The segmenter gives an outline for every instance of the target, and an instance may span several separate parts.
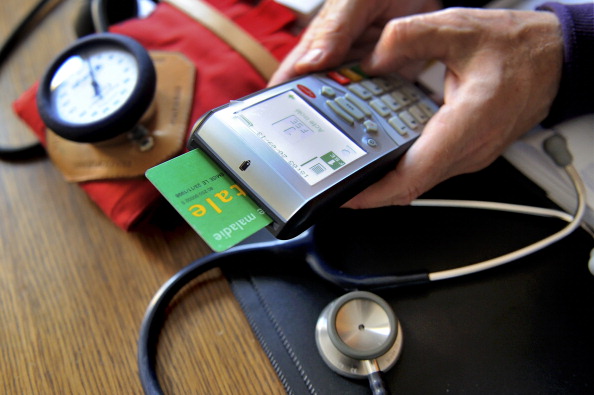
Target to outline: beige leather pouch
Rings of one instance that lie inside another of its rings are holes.
[[[48,130],[47,135],[47,150],[51,159],[69,182],[79,182],[103,179],[126,178],[140,176],[148,169],[172,157],[181,151],[185,142],[194,91],[195,71],[194,65],[182,54],[173,52],[151,51],[150,55],[154,62],[157,76],[156,92],[153,104],[141,122],[153,141],[152,147],[145,150],[136,142],[123,135],[107,141],[92,144],[74,142],[63,138]]]

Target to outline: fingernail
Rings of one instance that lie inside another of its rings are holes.
[[[318,63],[320,59],[321,59],[323,54],[323,50],[319,48],[309,50],[298,62],[300,64],[313,64]]]

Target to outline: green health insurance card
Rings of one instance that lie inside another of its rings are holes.
[[[235,183],[231,178],[202,151],[195,149],[147,170],[146,177],[204,240],[214,251],[223,251],[233,246],[272,222],[269,216],[248,197],[240,186]]]

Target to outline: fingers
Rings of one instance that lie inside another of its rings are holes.
[[[426,126],[422,134],[393,170],[377,183],[348,202],[345,207],[362,208],[408,203],[440,182],[455,175],[479,170],[487,166],[514,141],[544,118],[558,88],[562,56],[562,44],[558,30],[558,22],[549,14],[534,12],[515,12],[457,9],[397,20],[389,23],[373,53],[363,65],[370,74],[391,72],[415,60],[440,59],[447,67],[444,104]]]
[[[505,104],[507,95],[500,92],[496,85],[499,78],[486,79],[478,78],[459,79],[449,75],[447,101],[426,125],[421,135],[402,157],[394,169],[378,182],[365,190],[348,202],[344,207],[357,208],[367,208],[391,205],[406,205],[441,182],[454,176],[479,170],[493,162],[498,156],[517,136],[514,132],[514,123],[506,114],[512,112]]]
[[[385,24],[392,18],[399,16],[435,10],[439,8],[439,1],[435,0],[326,0],[322,8],[303,35],[299,43],[281,64],[277,71],[268,84],[274,85],[301,74],[338,66],[348,61],[359,60],[366,56],[371,52],[377,41]]]
[[[563,50],[558,21],[554,15],[540,12],[467,9],[450,9],[442,11],[392,20],[386,25],[376,46],[361,65],[368,74],[388,74],[417,61],[441,60],[446,66],[444,104],[428,123],[420,136],[392,170],[381,180],[350,200],[344,207],[361,208],[407,204],[440,182],[455,175],[479,170],[492,162],[510,144],[544,118],[555,96],[560,79]],[[338,37],[315,26],[290,60],[286,73],[307,71],[307,67],[330,66],[331,59],[324,57],[333,51],[347,57],[346,51],[327,37]],[[347,41],[352,45],[355,36],[345,35]]]
[[[370,13],[370,7],[365,1],[357,0],[328,0],[306,30],[298,44],[282,63],[277,71],[270,80],[269,85],[277,84],[295,76],[316,70],[337,66],[342,63],[355,40],[362,34],[368,18],[365,16]],[[375,39],[380,36],[377,31]]]

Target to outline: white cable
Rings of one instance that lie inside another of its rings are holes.
[[[414,201],[411,205],[418,206],[451,207],[485,209],[520,213],[559,218],[569,223],[561,230],[539,241],[515,251],[489,260],[453,269],[430,273],[429,277],[430,281],[449,279],[489,269],[529,255],[558,241],[570,234],[579,226],[585,214],[586,204],[586,189],[577,171],[572,165],[563,167],[573,182],[577,195],[578,204],[574,216],[560,211],[542,208],[509,204],[504,203],[449,200],[428,200],[421,199]]]
[[[490,210],[509,212],[548,217],[555,217],[570,223],[573,219],[573,216],[563,211],[538,207],[520,205],[496,202],[481,201],[463,200],[433,199],[419,199],[411,202],[411,206],[426,207],[470,208]]]

